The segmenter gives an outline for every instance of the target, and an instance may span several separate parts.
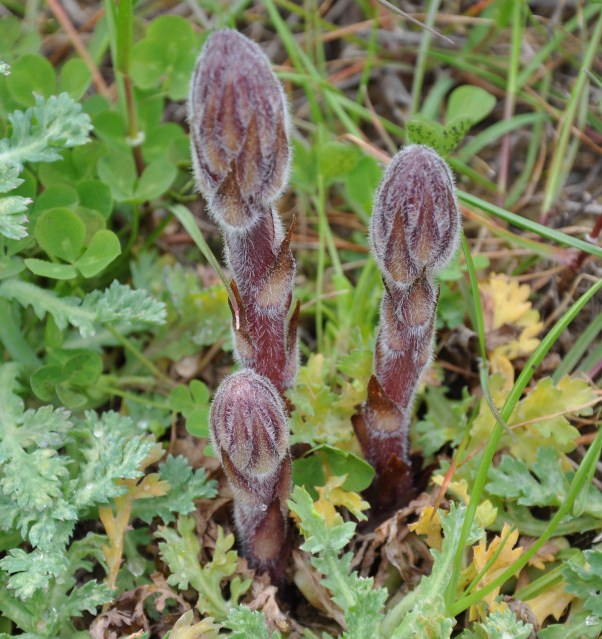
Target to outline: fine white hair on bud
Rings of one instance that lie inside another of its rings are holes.
[[[205,43],[193,75],[189,100],[189,119],[191,134],[193,166],[198,187],[208,200],[212,214],[220,225],[232,229],[247,229],[255,224],[260,213],[258,205],[267,205],[275,199],[286,186],[290,161],[290,151],[288,135],[289,119],[285,96],[281,84],[273,72],[269,61],[258,45],[243,35],[233,30],[222,30],[211,35]]]
[[[215,449],[222,460],[225,454],[234,468],[251,482],[262,476],[278,471],[282,461],[288,453],[289,429],[285,408],[283,402],[274,386],[269,380],[249,369],[244,369],[227,377],[221,384],[213,401],[210,414],[211,437]]]
[[[243,554],[256,569],[269,573],[278,583],[283,577],[287,552],[287,516],[286,503],[290,493],[291,481],[291,462],[288,449],[289,439],[289,427],[284,404],[274,385],[266,378],[249,369],[244,369],[225,378],[215,394],[210,413],[210,429],[213,446],[219,457],[233,495],[235,521]]]
[[[380,326],[375,348],[374,375],[370,382],[367,399],[353,421],[355,431],[365,455],[375,467],[376,479],[370,490],[371,505],[376,511],[387,513],[408,503],[414,494],[411,460],[409,454],[409,429],[412,403],[418,384],[432,357],[438,287],[434,277],[451,259],[458,245],[460,218],[453,176],[446,162],[431,148],[415,144],[402,150],[391,160],[375,196],[370,235],[373,254],[381,272],[385,286],[381,307]]]
[[[387,280],[403,286],[411,284],[423,271],[430,278],[448,264],[456,249],[459,238],[460,218],[453,176],[446,162],[430,147],[419,145],[412,145],[401,150],[389,164],[375,197],[371,228],[371,241],[373,252],[381,271]]]

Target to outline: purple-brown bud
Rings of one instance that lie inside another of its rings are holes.
[[[249,369],[244,369],[227,377],[219,387],[211,407],[210,420],[212,443],[222,462],[227,458],[237,473],[253,482],[278,471],[288,453],[289,427],[283,402],[273,385],[269,380]]]
[[[288,111],[282,87],[272,70],[268,59],[257,44],[234,30],[223,30],[213,34],[206,42],[197,63],[192,82],[189,101],[189,118],[191,133],[193,165],[198,186],[209,202],[211,211],[218,222],[227,228],[243,230],[252,227],[265,207],[276,198],[286,185],[290,159],[288,135]]]
[[[211,407],[210,420],[212,442],[220,459],[234,498],[234,514],[241,550],[252,566],[262,572],[267,572],[277,584],[283,579],[288,550],[286,503],[290,493],[291,481],[291,463],[288,451],[289,429],[284,404],[273,384],[267,379],[249,369],[244,369],[225,378],[218,390]]]
[[[456,249],[459,237],[459,213],[453,177],[446,162],[430,147],[415,145],[405,148],[393,158],[386,171],[375,198],[371,229],[371,240],[374,256],[387,282],[404,286],[409,285],[424,272],[430,278],[448,263]]]

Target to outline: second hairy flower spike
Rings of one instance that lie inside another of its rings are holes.
[[[265,378],[245,368],[223,380],[215,396],[210,413],[210,426],[213,445],[220,459],[233,494],[235,519],[243,554],[256,569],[270,574],[275,581],[280,581],[287,552],[287,518],[286,501],[289,495],[291,480],[291,463],[288,451],[289,427],[283,402],[273,385]]]
[[[369,498],[374,508],[383,512],[404,505],[414,495],[409,450],[409,428],[412,403],[419,382],[432,356],[438,288],[434,277],[451,259],[458,245],[460,221],[453,177],[445,161],[431,148],[415,145],[403,149],[391,161],[376,194],[371,225],[371,242],[374,255],[381,272],[385,286],[381,307],[381,321],[375,349],[374,372],[368,388],[368,397],[360,412],[354,418],[354,427],[365,455],[375,467],[376,477]]]

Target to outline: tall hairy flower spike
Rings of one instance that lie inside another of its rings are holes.
[[[206,42],[193,75],[189,103],[189,115],[194,173],[199,189],[206,198],[211,214],[224,233],[227,261],[236,282],[233,288],[242,314],[233,328],[237,355],[242,364],[269,378],[281,393],[292,384],[297,370],[296,330],[298,307],[289,322],[295,264],[290,248],[290,232],[285,236],[280,219],[272,204],[286,187],[290,163],[289,116],[282,87],[272,71],[269,60],[255,43],[236,31],[224,30],[212,35]]]
[[[434,277],[451,259],[458,245],[460,219],[453,177],[445,161],[430,147],[414,145],[401,150],[389,164],[375,197],[370,236],[373,253],[382,275],[385,286],[381,307],[381,323],[375,349],[374,374],[368,387],[368,398],[359,414],[354,417],[354,427],[365,454],[378,473],[372,491],[373,506],[385,510],[402,505],[411,499],[413,486],[408,446],[410,413],[413,398],[421,377],[431,358],[438,290]]]
[[[287,552],[287,513],[286,506],[291,484],[291,463],[288,451],[289,427],[284,404],[273,384],[248,368],[228,376],[220,385],[213,401],[210,413],[210,426],[212,443],[220,459],[233,494],[235,520],[243,554],[255,568],[263,572],[268,572],[276,582],[282,579]]]

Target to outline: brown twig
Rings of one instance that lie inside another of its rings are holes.
[[[107,99],[111,99],[111,92],[104,80],[98,68],[81,40],[78,32],[73,25],[69,17],[58,0],[47,0],[48,4],[58,21],[66,32],[74,48],[83,60],[90,70],[95,85],[98,92]]]

